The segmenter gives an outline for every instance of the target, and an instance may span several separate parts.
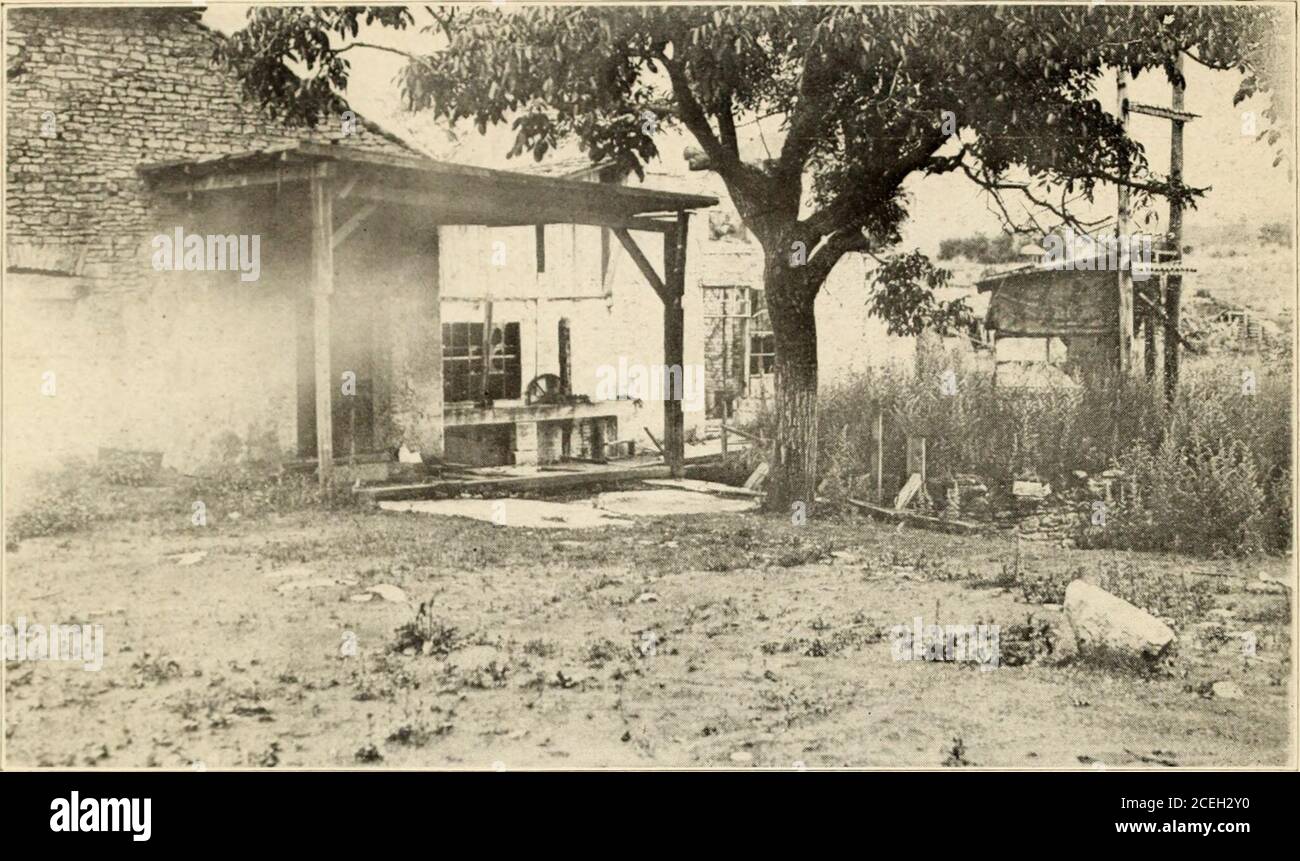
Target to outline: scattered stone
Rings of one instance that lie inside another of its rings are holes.
[[[1031,481],[1013,481],[1012,491],[1012,495],[1019,498],[1040,499],[1044,499],[1051,495],[1052,490],[1050,484]]]
[[[1107,592],[1082,580],[1073,580],[1066,589],[1065,612],[1075,635],[1081,656],[1126,661],[1152,662],[1161,656],[1175,639],[1174,631],[1150,614]]]
[[[1210,690],[1211,696],[1216,699],[1235,700],[1242,699],[1245,695],[1243,690],[1235,682],[1228,680],[1213,682]]]
[[[1244,589],[1249,593],[1256,594],[1286,594],[1288,591],[1288,584],[1278,580],[1270,579],[1260,579],[1247,582]]]

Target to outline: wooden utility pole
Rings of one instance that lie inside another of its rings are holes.
[[[1164,380],[1166,399],[1172,402],[1176,394],[1180,371],[1179,352],[1182,275],[1172,274],[1167,277],[1164,301],[1165,313],[1164,354]],[[1185,121],[1181,119],[1172,119],[1170,167],[1170,181],[1176,184],[1181,184],[1183,173],[1183,138]],[[1173,261],[1181,263],[1183,243],[1183,217],[1181,201],[1170,199],[1169,226],[1170,240],[1175,254]],[[1179,78],[1173,82],[1171,106],[1175,112],[1183,112],[1185,108],[1185,82],[1182,78],[1183,68],[1183,58],[1180,52],[1175,62],[1175,70]]]
[[[1185,81],[1182,77],[1184,65],[1181,53],[1175,61],[1176,80],[1172,81],[1172,99],[1170,108],[1135,104],[1129,105],[1132,112],[1167,120],[1171,122],[1170,182],[1181,185],[1183,173],[1184,126],[1198,116],[1185,110]],[[1183,341],[1180,331],[1182,276],[1172,272],[1164,279],[1163,318],[1164,382],[1166,398],[1172,402],[1178,386],[1180,361],[1179,349]],[[1181,203],[1171,198],[1169,206],[1169,251],[1172,251],[1171,262],[1181,264],[1183,241],[1183,215]],[[1155,304],[1151,309],[1154,316],[1160,306]]]
[[[1133,371],[1135,346],[1133,326],[1134,320],[1134,302],[1132,272],[1128,265],[1120,265],[1118,275],[1118,363],[1121,376],[1126,376]],[[1117,191],[1116,237],[1118,242],[1124,243],[1129,232],[1130,209],[1130,189],[1125,183],[1129,177],[1129,167],[1126,161],[1121,167],[1121,182]],[[1120,68],[1117,72],[1117,98],[1123,132],[1128,137],[1129,125],[1128,75],[1126,70]]]

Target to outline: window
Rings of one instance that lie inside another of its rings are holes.
[[[751,312],[749,331],[749,375],[754,376],[770,375],[774,373],[775,346],[769,315],[765,303],[764,292],[760,290],[751,290]]]
[[[483,323],[444,323],[442,327],[444,400],[448,402],[478,401],[482,390],[484,366],[482,345]],[[493,326],[492,364],[487,377],[486,397],[490,399],[518,399],[521,394],[520,327],[518,323],[511,322]]]

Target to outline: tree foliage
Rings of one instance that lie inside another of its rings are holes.
[[[911,174],[961,171],[986,188],[1023,193],[1064,218],[1066,200],[1091,198],[1100,184],[1131,178],[1138,207],[1152,193],[1193,201],[1197,192],[1150,175],[1141,145],[1129,139],[1096,95],[1107,67],[1174,75],[1179,51],[1214,67],[1241,71],[1240,100],[1268,84],[1275,9],[1193,6],[781,6],[449,7],[421,11],[429,50],[411,54],[399,82],[407,106],[453,122],[470,121],[479,129],[508,122],[516,133],[513,153],[542,157],[566,137],[575,137],[594,160],[612,159],[638,172],[657,155],[656,132],[665,124],[680,124],[694,134],[763,245],[784,248],[796,240],[820,251],[809,260],[808,285],[813,292],[843,252],[892,246],[907,212],[901,185]],[[344,107],[353,49],[362,23],[401,29],[416,26],[415,12],[403,7],[257,7],[222,52],[240,68],[249,94],[293,121],[308,122]],[[784,145],[774,158],[745,160],[737,143],[737,121],[774,115],[784,118]],[[1024,189],[1003,181],[1014,168],[1030,180]]]

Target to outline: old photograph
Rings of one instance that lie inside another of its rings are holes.
[[[442,5],[5,5],[3,289],[3,768],[33,771],[416,770],[1295,770],[1294,345],[1296,331],[1295,4],[546,3],[490,0]],[[78,798],[53,811],[77,831]]]

